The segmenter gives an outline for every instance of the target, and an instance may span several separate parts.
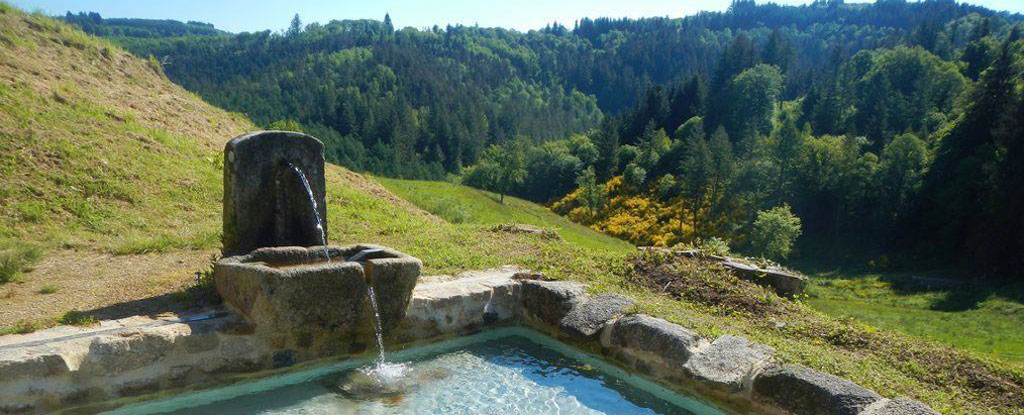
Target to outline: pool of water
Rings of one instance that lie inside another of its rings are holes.
[[[371,359],[356,359],[214,389],[188,393],[164,399],[131,405],[105,413],[123,415],[176,414],[260,415],[379,414],[522,414],[535,415],[558,414],[645,414],[724,415],[721,411],[698,399],[675,393],[643,378],[632,375],[602,360],[532,331],[520,328],[506,328],[389,354],[392,363],[406,366],[400,387],[376,395],[373,385],[359,384],[360,374],[376,363]]]

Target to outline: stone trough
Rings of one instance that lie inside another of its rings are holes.
[[[214,265],[214,277],[217,290],[228,308],[244,317],[255,329],[256,333],[271,339],[277,344],[302,352],[310,349],[348,347],[337,343],[344,340],[366,338],[373,333],[373,316],[367,293],[370,285],[377,294],[379,317],[383,328],[392,329],[402,318],[421,270],[421,261],[398,251],[377,245],[360,244],[351,246],[275,247],[256,249],[248,254],[224,258]]]

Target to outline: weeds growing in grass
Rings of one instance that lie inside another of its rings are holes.
[[[29,269],[41,256],[41,250],[34,246],[24,245],[19,246],[9,243],[0,244],[0,284],[6,283],[19,280],[23,272]]]
[[[472,218],[466,206],[455,199],[449,198],[440,198],[435,203],[425,206],[425,210],[448,221],[448,222],[457,224],[470,222]]]
[[[197,234],[168,235],[164,234],[156,235],[144,235],[127,237],[110,248],[111,253],[118,255],[133,255],[168,252],[173,250],[188,249],[196,250],[216,247],[220,240],[220,232],[202,232]]]
[[[95,317],[84,312],[76,310],[70,310],[64,314],[58,319],[58,323],[65,325],[84,326],[94,324],[98,321]]]
[[[220,257],[216,253],[210,257],[209,265],[205,268],[200,270],[195,273],[195,280],[185,286],[179,291],[175,293],[175,299],[183,303],[202,306],[215,305],[220,303],[220,298],[215,289],[213,276],[214,264]]]
[[[48,284],[41,287],[38,291],[38,293],[43,294],[51,294],[55,293],[60,290],[59,289],[56,285]]]
[[[31,333],[40,329],[43,327],[41,324],[35,322],[25,321],[19,321],[13,326],[8,327],[0,328],[0,335],[15,334],[26,334]]]

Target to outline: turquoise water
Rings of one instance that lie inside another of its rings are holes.
[[[724,415],[724,413],[696,399],[675,393],[642,378],[631,375],[606,362],[532,331],[509,327],[388,355],[391,361],[406,364],[407,371],[399,392],[377,395],[365,391],[354,393],[351,379],[359,379],[359,370],[373,364],[372,359],[352,360],[210,390],[185,394],[162,400],[133,405],[106,413],[121,415],[173,414],[264,415],[433,414],[521,414],[536,415],[559,414],[639,414]]]

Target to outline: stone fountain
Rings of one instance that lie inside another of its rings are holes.
[[[385,332],[394,328],[403,319],[422,265],[418,259],[389,248],[369,244],[327,246],[324,165],[324,145],[316,138],[300,133],[277,131],[261,131],[234,138],[225,147],[223,257],[214,265],[214,278],[217,290],[227,306],[244,317],[256,334],[268,340],[274,347],[295,350],[306,357],[358,351],[376,334],[380,338],[368,291],[376,292],[379,327]]]

